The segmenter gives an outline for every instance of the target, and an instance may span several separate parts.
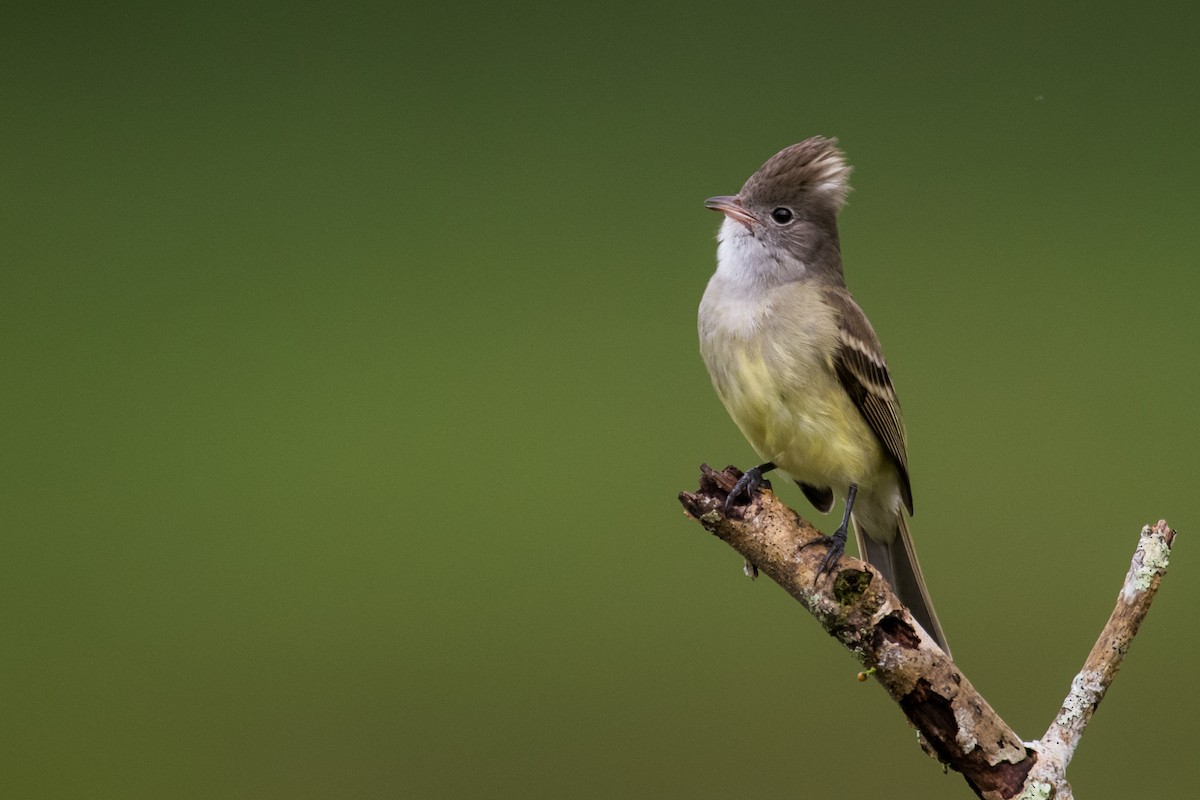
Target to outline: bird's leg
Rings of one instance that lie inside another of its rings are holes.
[[[725,511],[727,516],[737,502],[738,497],[745,495],[747,504],[753,503],[755,497],[764,484],[770,486],[763,478],[763,474],[776,468],[775,462],[766,462],[746,471],[738,481],[730,492],[725,503]]]
[[[814,539],[802,545],[800,549],[816,544],[827,544],[828,550],[817,569],[817,580],[823,575],[831,572],[836,566],[844,552],[848,536],[848,527],[851,514],[858,488],[856,484],[850,484],[848,491],[844,514],[841,523],[832,536],[823,536]]]

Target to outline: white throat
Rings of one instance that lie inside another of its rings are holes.
[[[767,287],[778,282],[779,278],[784,271],[784,267],[770,249],[739,222],[726,218],[722,224],[717,236],[718,242],[716,277],[732,291],[761,292]],[[802,263],[789,259],[788,271],[794,277],[807,271]]]

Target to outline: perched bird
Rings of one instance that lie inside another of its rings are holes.
[[[725,215],[718,238],[718,264],[699,306],[699,346],[716,391],[730,415],[764,463],[747,471],[728,497],[727,512],[744,500],[752,502],[766,472],[775,469],[792,478],[821,513],[831,511],[836,495],[845,498],[845,512],[835,533],[823,541],[829,546],[819,572],[830,572],[843,554],[851,522],[861,555],[881,572],[927,632],[948,652],[946,641],[923,580],[904,513],[912,514],[913,506],[901,410],[878,339],[868,319],[845,287],[836,218],[848,194],[850,169],[835,140],[815,136],[778,152],[747,180],[737,195],[709,198],[704,205]]]

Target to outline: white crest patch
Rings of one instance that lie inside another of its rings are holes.
[[[816,191],[831,196],[840,205],[844,204],[847,195],[849,191],[849,176],[851,169],[837,150],[830,150],[820,156],[810,164],[814,172],[812,181],[813,187]]]

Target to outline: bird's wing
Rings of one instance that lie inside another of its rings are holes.
[[[843,386],[900,471],[903,498],[907,509],[912,514],[913,506],[906,451],[906,437],[899,404],[883,355],[880,343],[867,317],[847,291],[840,288],[826,290],[826,301],[837,311],[839,322],[839,339],[833,365]]]

